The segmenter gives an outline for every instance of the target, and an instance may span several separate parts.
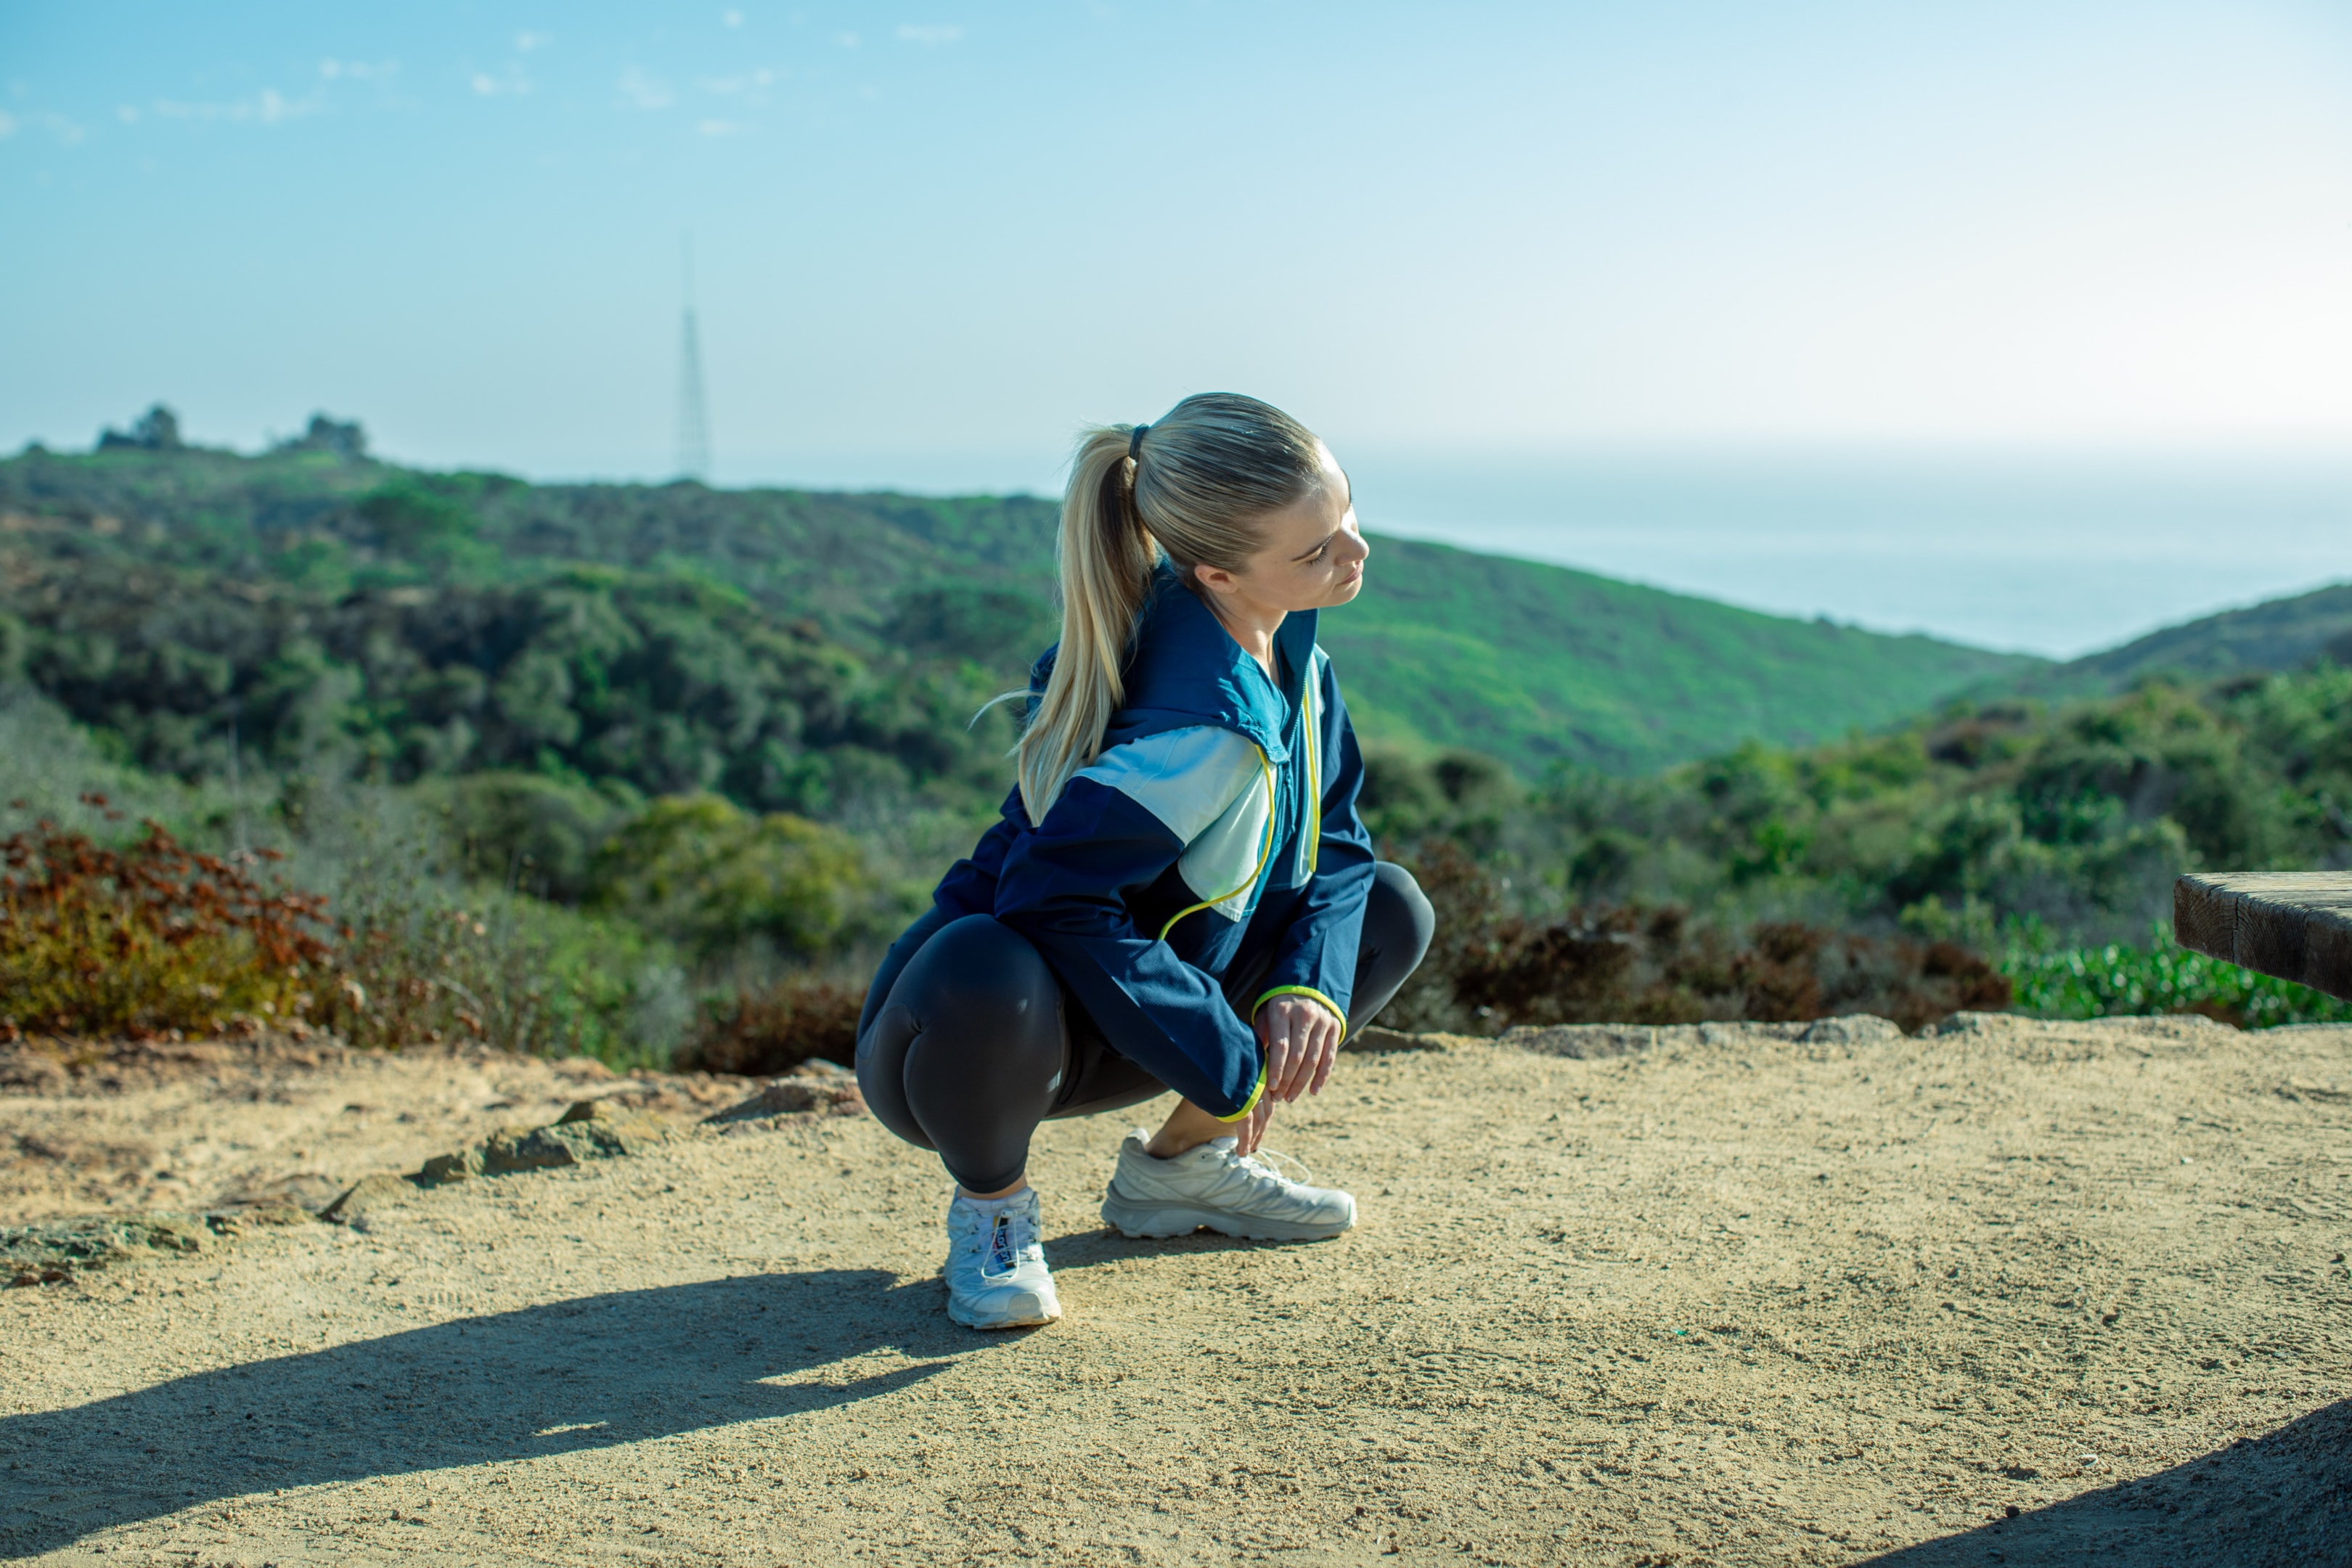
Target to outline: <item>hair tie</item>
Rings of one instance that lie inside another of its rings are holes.
[[[1129,455],[1129,460],[1139,460],[1139,447],[1145,434],[1150,428],[1149,424],[1139,424],[1131,428]]]

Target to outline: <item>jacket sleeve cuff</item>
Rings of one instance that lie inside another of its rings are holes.
[[[1252,1113],[1262,1096],[1265,1086],[1265,1067],[1262,1062],[1260,1073],[1247,1099],[1236,1111],[1229,1115],[1215,1117],[1220,1123],[1234,1123],[1244,1119]]]
[[[1298,984],[1276,986],[1262,994],[1253,1004],[1251,1013],[1252,1020],[1268,1001],[1288,994],[1305,996],[1321,1005],[1339,1020],[1344,1032],[1347,1026],[1346,1012],[1328,996],[1313,987]]]

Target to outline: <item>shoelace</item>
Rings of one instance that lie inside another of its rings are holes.
[[[986,1258],[982,1271],[984,1278],[1009,1275],[1017,1268],[1024,1243],[1014,1214],[1000,1212],[993,1218],[986,1247]]]
[[[1238,1163],[1245,1167],[1255,1170],[1268,1176],[1303,1186],[1311,1184],[1311,1173],[1304,1162],[1285,1152],[1262,1146],[1249,1155],[1241,1157]],[[1287,1175],[1266,1161],[1280,1161],[1297,1168],[1298,1174],[1295,1177]]]

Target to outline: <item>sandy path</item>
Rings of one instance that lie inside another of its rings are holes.
[[[424,1160],[514,1125],[545,1125],[581,1098],[608,1098],[687,1120],[743,1098],[747,1080],[700,1074],[618,1077],[592,1058],[553,1061],[470,1047],[389,1053],[279,1040],[255,1047],[219,1042],[122,1047],[68,1068],[46,1052],[0,1048],[0,1223],[158,1209],[197,1210],[273,1201],[320,1208],[362,1176],[380,1171],[415,1171]]]
[[[2242,1035],[2192,1020],[2062,1026],[1992,1022],[1938,1037],[1805,1045],[1740,1027],[1664,1031],[1643,1055],[1580,1061],[1490,1045],[1349,1058],[1325,1099],[1277,1127],[1277,1142],[1361,1196],[1365,1225],[1318,1247],[1129,1243],[1103,1234],[1092,1208],[1124,1119],[1049,1126],[1034,1165],[1069,1320],[1034,1334],[978,1336],[944,1322],[935,1279],[941,1184],[930,1162],[860,1118],[696,1136],[644,1157],[444,1189],[357,1229],[310,1225],[86,1283],[0,1292],[0,1552],[64,1563],[480,1563],[1188,1562],[1804,1563],[2352,1563],[2352,1028]]]

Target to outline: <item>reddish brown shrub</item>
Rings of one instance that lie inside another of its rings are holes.
[[[767,1077],[782,1073],[814,1057],[848,1066],[854,1064],[857,1025],[864,1000],[863,990],[844,982],[796,974],[762,988],[742,991],[725,1009],[714,1012],[696,1038],[682,1048],[677,1059],[677,1068]]]
[[[335,980],[322,900],[258,874],[273,851],[222,858],[188,851],[161,825],[148,821],[143,837],[126,848],[111,848],[45,820],[0,842],[0,1033],[12,1039],[27,1031],[145,1038],[169,1033],[254,1032],[268,1025],[300,1025]],[[84,799],[104,810],[103,796]]]
[[[1447,1016],[1488,1033],[1517,1025],[1615,1022],[1665,1025],[1706,1020],[1805,1021],[1840,1014],[1875,1013],[1912,1032],[1960,1010],[1999,1010],[2011,1002],[2011,983],[1982,957],[1956,943],[1866,936],[1795,921],[1762,921],[1740,935],[1693,925],[1680,907],[1631,904],[1580,906],[1558,921],[1535,922],[1501,913],[1497,890],[1483,870],[1452,845],[1440,845],[1415,868],[1439,912],[1438,935],[1410,1001],[1419,1011],[1406,1023],[1426,1026]]]

